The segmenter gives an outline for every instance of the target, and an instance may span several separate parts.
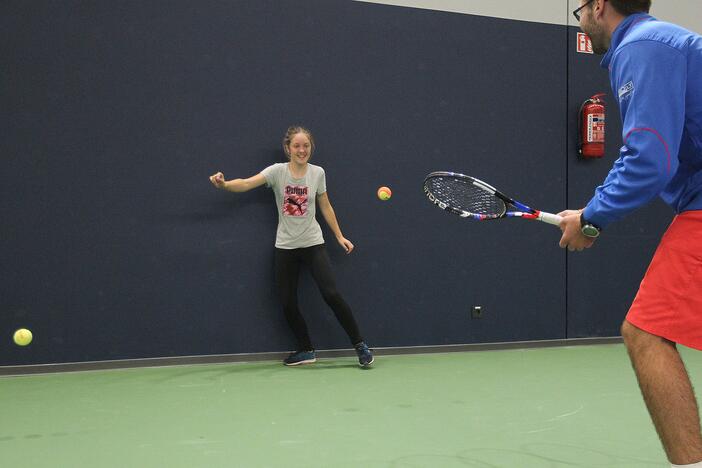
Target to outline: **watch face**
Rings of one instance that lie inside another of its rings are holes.
[[[598,229],[592,225],[588,224],[582,226],[581,230],[584,235],[591,238],[598,237],[600,233]]]

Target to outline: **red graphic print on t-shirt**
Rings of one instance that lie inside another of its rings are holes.
[[[283,208],[283,214],[289,216],[305,216],[308,208],[308,186],[288,185],[284,187]]]

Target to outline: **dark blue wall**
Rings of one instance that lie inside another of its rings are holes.
[[[3,126],[0,212],[3,222],[0,252],[0,365],[288,350],[294,345],[277,303],[271,270],[276,217],[272,194],[265,188],[239,195],[215,191],[206,177],[220,169],[229,178],[250,176],[283,157],[279,142],[287,125],[301,123],[313,129],[319,148],[312,161],[326,168],[329,193],[345,235],[357,245],[353,255],[343,255],[325,226],[325,233],[340,289],[354,310],[366,339],[374,346],[403,346],[547,339],[615,334],[620,312],[592,314],[584,297],[598,296],[598,305],[625,302],[634,276],[643,266],[639,250],[651,250],[651,231],[630,240],[626,226],[617,232],[631,243],[632,258],[622,256],[616,236],[598,253],[569,260],[557,246],[559,232],[551,226],[517,220],[478,224],[445,214],[425,201],[420,185],[426,172],[453,169],[480,177],[536,207],[551,211],[582,204],[612,161],[579,167],[574,161],[571,114],[593,87],[567,71],[569,64],[606,83],[606,74],[591,64],[577,64],[568,47],[573,28],[344,1],[257,0],[253,1],[37,2],[5,1],[0,6],[0,54],[3,58],[0,117]],[[306,274],[302,275],[301,302],[317,349],[349,347],[344,335]],[[28,348],[15,347],[8,338],[19,325],[33,329],[36,341]],[[390,202],[378,202],[374,191],[385,184],[395,192]],[[486,317],[471,321],[469,312],[471,304],[482,304]],[[613,271],[604,294],[598,293],[604,271]],[[618,270],[602,266],[617,252]],[[622,293],[618,271],[631,272]]]

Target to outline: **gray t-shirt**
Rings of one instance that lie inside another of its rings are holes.
[[[261,171],[266,180],[266,185],[272,189],[274,193],[279,216],[275,247],[283,249],[303,248],[324,243],[321,228],[315,217],[316,197],[326,192],[326,182],[324,168],[308,163],[306,174],[301,178],[294,178],[289,169],[288,163],[276,163]]]

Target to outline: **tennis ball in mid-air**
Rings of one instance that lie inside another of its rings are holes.
[[[32,332],[27,329],[22,328],[15,331],[13,338],[15,343],[20,346],[26,346],[30,344],[33,338]]]
[[[383,186],[378,189],[377,194],[378,198],[381,200],[385,201],[390,199],[392,195],[392,192],[390,188]]]

